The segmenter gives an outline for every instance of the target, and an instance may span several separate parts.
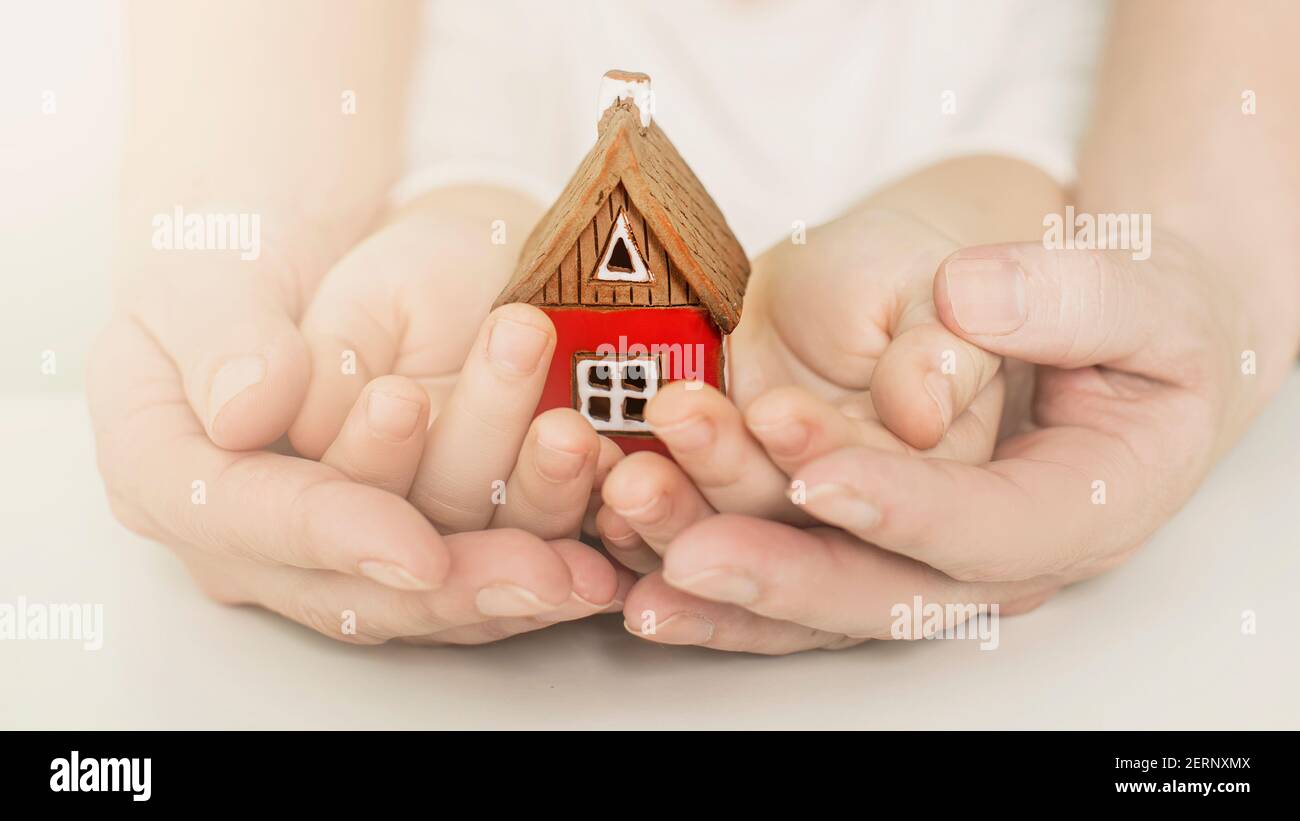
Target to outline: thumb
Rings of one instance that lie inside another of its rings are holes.
[[[248,450],[264,447],[284,435],[301,405],[312,369],[305,344],[276,284],[266,279],[223,272],[197,273],[179,283],[165,283],[156,278],[137,287],[131,298],[131,313],[152,334],[174,362],[180,374],[189,404],[214,444],[229,450]]]
[[[934,281],[934,301],[942,322],[954,333],[988,351],[1030,362],[1068,369],[1103,364],[1161,379],[1161,374],[1152,372],[1166,361],[1169,348],[1186,340],[1201,318],[1185,308],[1191,304],[1186,291],[1196,286],[1190,279],[1165,277],[1153,260],[1135,262],[1128,251],[1051,250],[1043,248],[1040,242],[967,247],[945,258]]]

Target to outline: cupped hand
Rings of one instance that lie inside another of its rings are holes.
[[[594,514],[593,491],[622,452],[571,409],[557,409],[534,418],[556,341],[555,329],[543,311],[526,304],[507,304],[488,315],[488,310],[510,273],[532,216],[526,207],[502,208],[498,202],[478,204],[467,191],[456,195],[454,216],[436,202],[415,206],[361,244],[329,271],[300,325],[314,366],[301,413],[289,429],[290,440],[298,452],[318,459],[335,439],[368,380],[391,374],[406,377],[421,388],[431,406],[432,421],[423,451],[404,495],[444,533],[516,527],[545,538],[573,538]]]
[[[1230,279],[1213,270],[1175,237],[1156,235],[1150,259],[1139,261],[1126,251],[1045,250],[1040,243],[967,248],[947,260],[934,289],[944,323],[966,340],[1000,354],[1040,365],[1033,405],[1034,429],[1001,442],[990,465],[972,466],[846,450],[809,464],[797,474],[812,487],[832,484],[876,515],[853,518],[809,502],[810,511],[869,540],[967,580],[1030,579],[1047,575],[1068,582],[1103,571],[1126,558],[1189,498],[1223,450],[1239,435],[1263,391],[1253,369],[1243,366],[1261,331],[1251,325]]]
[[[395,638],[421,642],[480,643],[597,612],[621,603],[620,578],[608,561],[576,540],[545,541],[516,529],[441,536],[415,508],[389,490],[405,481],[411,449],[418,453],[427,408],[421,392],[392,378],[375,383],[373,393],[413,404],[416,419],[408,441],[394,441],[391,427],[377,436],[367,421],[368,391],[323,463],[263,450],[232,453],[213,444],[188,405],[178,369],[153,337],[127,317],[117,317],[101,337],[93,354],[88,390],[101,470],[114,514],[131,529],[172,547],[205,592],[222,603],[260,605],[341,641],[372,644]]]
[[[648,405],[647,417],[711,509],[807,525],[814,521],[788,498],[792,469],[833,450],[858,445],[905,453],[923,452],[972,464],[988,460],[1001,425],[1005,382],[999,358],[953,334],[940,320],[932,298],[934,271],[943,258],[957,249],[956,242],[918,219],[895,212],[867,211],[849,215],[808,232],[805,244],[782,243],[756,259],[741,323],[730,339],[729,396],[678,384],[669,385]],[[647,528],[672,494],[656,482],[673,470],[650,455],[637,454],[612,472],[596,524],[609,551],[630,567],[645,573],[657,566],[664,535]]]
[[[575,452],[588,484],[550,524],[554,538],[521,532],[502,519],[498,530],[442,536],[405,498],[421,456],[430,412],[428,392],[399,376],[358,383],[355,400],[314,462],[268,448],[296,417],[311,382],[311,350],[296,328],[302,302],[311,297],[315,283],[299,281],[293,265],[248,267],[196,253],[185,260],[189,267],[131,273],[118,311],[92,353],[87,387],[102,473],[113,511],[128,527],[174,548],[204,590],[222,602],[259,604],[340,640],[362,642],[402,639],[462,643],[492,640],[620,605],[629,580],[596,551],[558,534],[577,531],[601,460],[585,455],[601,445],[590,428],[550,414],[537,421],[534,437],[516,447],[519,464],[503,492],[521,501],[544,495],[535,486],[552,455],[542,447],[543,437]],[[471,341],[486,303],[463,321]],[[356,614],[355,633],[346,630],[344,611]]]
[[[1218,276],[1176,239],[1157,237],[1152,258],[1137,262],[1124,252],[1051,251],[1036,243],[966,248],[946,259],[934,283],[935,304],[945,325],[961,338],[995,353],[1040,364],[1029,430],[1004,440],[986,465],[874,447],[849,446],[789,467],[806,496],[805,512],[838,528],[799,529],[746,516],[712,515],[685,473],[662,471],[675,510],[688,510],[652,540],[663,556],[663,570],[640,581],[628,598],[625,616],[633,627],[642,613],[653,612],[659,627],[652,640],[772,653],[851,645],[867,638],[891,638],[892,608],[917,596],[939,604],[999,604],[1003,616],[1039,604],[1061,586],[1112,568],[1139,547],[1192,493],[1216,458],[1241,430],[1264,389],[1240,365],[1261,332],[1244,321],[1239,301]],[[607,499],[623,482],[617,469],[605,487]]]

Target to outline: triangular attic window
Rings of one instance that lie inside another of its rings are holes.
[[[596,271],[595,278],[602,281],[635,282],[646,283],[651,282],[652,278],[633,237],[624,211],[620,211],[610,233],[601,262]]]

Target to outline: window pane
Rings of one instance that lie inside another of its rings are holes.
[[[608,421],[610,418],[610,401],[609,397],[597,396],[591,396],[588,400],[588,414],[592,419],[602,421]]]
[[[599,364],[591,367],[588,371],[588,384],[593,387],[599,388],[605,390],[609,390],[611,385],[611,366],[604,364]]]
[[[647,400],[644,398],[637,398],[629,397],[624,400],[623,405],[623,415],[625,420],[644,421],[644,411]]]
[[[623,373],[622,382],[624,388],[640,392],[645,390],[648,369],[645,365],[632,363],[626,366]]]

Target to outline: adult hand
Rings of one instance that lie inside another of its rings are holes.
[[[586,546],[571,540],[544,541],[515,529],[442,537],[416,509],[393,493],[352,480],[345,470],[362,464],[391,479],[401,471],[374,454],[375,431],[365,428],[369,391],[328,460],[339,467],[266,451],[230,452],[213,445],[186,401],[178,369],[155,340],[129,318],[117,317],[102,336],[93,353],[88,389],[102,472],[114,514],[129,528],[172,547],[207,594],[221,603],[256,603],[338,640],[371,644],[395,638],[424,642],[475,643],[499,639],[561,620],[589,615],[621,599],[615,569]],[[420,394],[390,381],[376,383],[372,390],[414,398]],[[398,442],[391,455],[400,463],[411,445]],[[356,614],[356,632],[348,632],[345,610]]]
[[[205,590],[224,602],[256,602],[339,639],[370,642],[397,636],[462,642],[498,638],[572,611],[574,594],[600,606],[614,599],[615,572],[606,560],[577,542],[544,540],[510,530],[442,537],[399,493],[410,455],[421,452],[429,401],[403,380],[358,378],[335,426],[309,454],[324,464],[268,451],[297,418],[312,384],[312,351],[298,329],[323,277],[369,231],[399,170],[401,131],[418,26],[414,3],[386,3],[371,9],[344,5],[306,11],[302,3],[222,5],[159,3],[129,5],[131,109],[124,163],[121,254],[114,318],[93,353],[87,381],[101,468],[113,510],[128,526],[175,547]],[[150,222],[179,203],[189,215],[237,213],[255,220],[245,249],[222,252],[208,225],[207,250],[157,252],[150,242]],[[440,259],[452,275],[439,305],[481,284],[445,232],[409,262],[427,269]],[[517,252],[487,244],[491,219],[504,218],[517,236],[536,214],[518,217],[508,204],[472,226],[477,249]],[[463,321],[464,335],[438,349],[464,358],[488,302]],[[184,62],[213,70],[177,73],[176,31],[187,31]],[[230,42],[252,26],[264,33],[230,60]],[[357,613],[357,635],[342,632],[344,609]],[[176,105],[189,94],[202,105]],[[393,432],[410,421],[410,434]]]
[[[222,602],[260,604],[337,639],[372,642],[393,638],[460,643],[488,641],[605,609],[620,600],[627,581],[600,554],[573,540],[541,538],[509,529],[444,537],[403,497],[423,448],[430,408],[427,392],[399,376],[358,383],[355,402],[319,463],[257,448],[280,436],[293,418],[311,377],[308,349],[293,322],[298,300],[311,293],[310,286],[232,265],[203,274],[206,256],[187,260],[200,271],[188,279],[168,270],[138,277],[93,353],[88,389],[103,474],[114,513],[130,528],[174,547],[204,590]],[[222,403],[212,403],[201,379],[232,361],[258,360],[262,376]],[[536,492],[530,472],[547,457],[534,443],[520,451],[523,476],[510,475],[512,495],[524,501]],[[596,463],[581,466],[588,483],[560,528],[575,527],[585,510]],[[595,433],[548,418],[548,432],[595,446]],[[342,611],[357,613],[357,633],[343,633]],[[219,288],[223,269],[232,292]],[[427,267],[427,254],[411,262]]]
[[[933,285],[936,308],[952,333],[993,352],[1041,364],[1033,406],[1033,429],[999,443],[992,463],[978,466],[873,448],[846,447],[790,467],[790,474],[806,488],[806,511],[843,531],[795,528],[740,516],[683,515],[657,534],[664,555],[662,572],[642,580],[628,597],[625,616],[633,626],[644,611],[654,611],[659,629],[647,639],[771,653],[850,645],[866,638],[889,638],[893,606],[919,595],[928,603],[999,604],[1004,615],[1037,605],[1062,585],[1101,572],[1125,559],[1190,496],[1216,458],[1239,432],[1267,390],[1239,367],[1253,332],[1229,284],[1173,238],[1156,237],[1152,259],[1138,263],[1122,252],[1050,251],[1035,243],[967,248],[946,259]],[[672,478],[674,509],[690,511],[693,488],[680,473]]]
[[[965,580],[1022,580],[1045,576],[1069,582],[1111,567],[1131,553],[1189,498],[1219,454],[1239,434],[1264,391],[1242,365],[1252,331],[1231,280],[1210,269],[1176,238],[1156,235],[1151,259],[1137,262],[1124,251],[1054,251],[1035,243],[967,248],[949,258],[935,284],[935,300],[945,324],[959,336],[994,352],[1041,365],[1033,409],[1035,430],[1001,442],[991,464],[976,467],[865,452],[841,452],[813,462],[797,473],[810,487],[836,487],[808,505],[819,518]],[[859,514],[847,515],[843,501],[860,501]]]

